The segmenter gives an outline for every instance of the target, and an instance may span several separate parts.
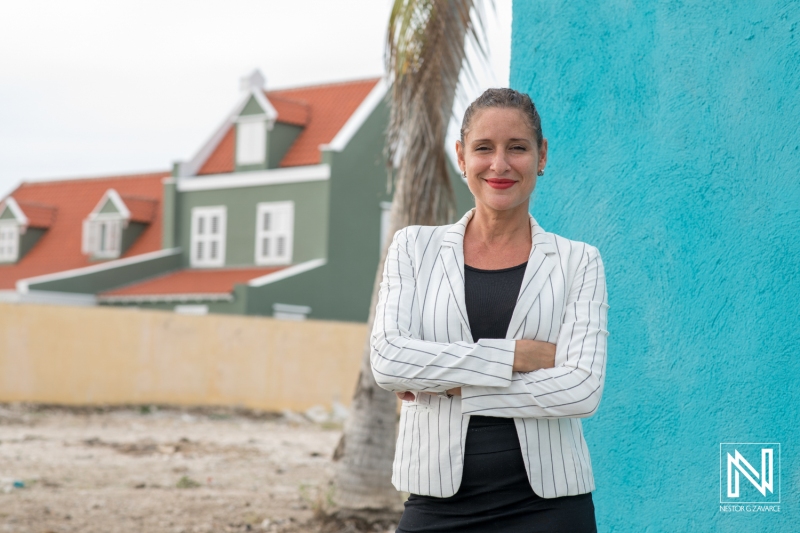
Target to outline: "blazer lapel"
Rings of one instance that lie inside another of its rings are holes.
[[[532,245],[518,298],[507,333],[507,338],[511,339],[516,337],[524,320],[557,263],[553,256],[556,250],[549,236],[538,224],[530,214]],[[474,208],[464,215],[461,220],[451,226],[443,236],[438,258],[442,263],[447,284],[459,313],[459,319],[470,337],[467,341],[474,342],[469,324],[465,299],[464,257],[463,246],[464,235],[467,225],[474,214]]]
[[[524,320],[557,263],[553,256],[557,252],[549,236],[538,224],[533,217],[529,215],[531,224],[532,246],[518,298],[507,333],[507,339],[513,339],[517,338]]]
[[[447,284],[458,310],[460,320],[469,337],[466,341],[473,342],[473,340],[466,309],[465,294],[464,262],[463,243],[466,227],[474,212],[474,208],[464,215],[461,220],[452,225],[443,236],[438,258],[442,263]]]

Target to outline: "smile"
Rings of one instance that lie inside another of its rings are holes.
[[[491,179],[487,179],[486,181],[492,188],[499,189],[505,189],[509,188],[514,185],[517,181],[506,179],[493,178]]]

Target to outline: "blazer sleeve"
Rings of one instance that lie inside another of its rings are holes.
[[[462,342],[446,343],[424,340],[412,331],[412,323],[420,321],[422,317],[412,317],[412,313],[419,313],[419,304],[413,301],[420,297],[416,283],[416,272],[413,260],[413,244],[410,240],[411,226],[397,232],[387,252],[371,338],[371,364],[377,384],[383,388],[394,392],[409,391],[441,392],[451,388],[475,385],[502,388],[511,385],[515,341],[504,339],[487,339],[474,343]]]
[[[514,372],[511,385],[502,389],[483,386],[462,387],[462,414],[502,417],[541,418],[568,417],[591,417],[598,407],[603,390],[606,363],[607,331],[607,303],[606,282],[602,260],[596,248],[588,246],[578,268],[568,295],[565,314],[558,336],[555,360],[556,367],[525,373]]]

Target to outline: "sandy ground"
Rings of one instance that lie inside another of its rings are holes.
[[[255,531],[285,532],[360,531],[354,527],[324,527],[314,518],[316,510],[329,506],[332,487],[333,464],[331,457],[342,430],[335,424],[314,424],[298,416],[252,416],[229,410],[185,411],[166,409],[71,410],[0,404],[0,532],[31,533],[102,532],[191,533]],[[387,524],[369,528],[386,532]],[[15,480],[24,484],[24,488],[13,487]]]

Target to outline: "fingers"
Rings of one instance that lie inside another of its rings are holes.
[[[401,400],[406,401],[414,401],[415,397],[413,393],[409,391],[406,391],[402,392],[397,392],[395,393],[397,397]]]

